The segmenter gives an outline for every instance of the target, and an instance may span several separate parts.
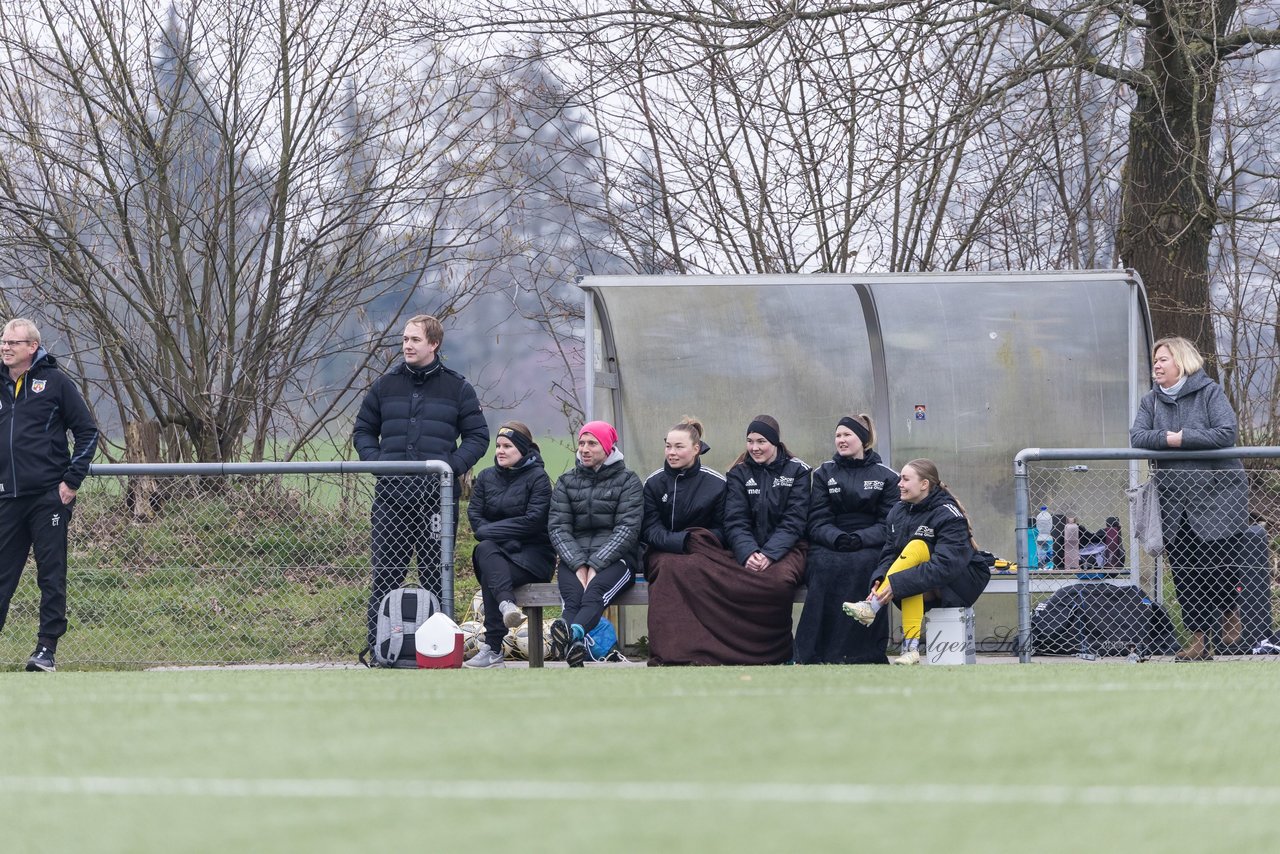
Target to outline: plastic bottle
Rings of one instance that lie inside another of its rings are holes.
[[[1069,571],[1080,572],[1081,568],[1080,549],[1080,531],[1078,523],[1072,519],[1064,525],[1062,558],[1063,568]]]
[[[1048,510],[1047,506],[1042,505],[1036,516],[1036,521],[1038,556],[1038,562],[1041,569],[1051,569],[1053,565],[1052,532],[1053,523],[1052,516]]]

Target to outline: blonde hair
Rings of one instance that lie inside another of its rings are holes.
[[[37,344],[41,343],[41,337],[39,329],[33,321],[25,318],[15,318],[5,323],[4,330],[12,329],[18,327],[25,327],[26,332],[24,333],[29,341]]]
[[[1163,347],[1167,349],[1173,362],[1178,368],[1181,375],[1186,376],[1202,369],[1204,365],[1204,359],[1194,344],[1183,336],[1167,336],[1156,341],[1152,348],[1152,361],[1154,362],[1158,350]]]
[[[700,421],[691,416],[685,415],[681,417],[681,421],[672,427],[668,432],[677,431],[685,432],[690,438],[694,444],[700,444],[704,434],[704,427]]]
[[[860,422],[866,427],[869,433],[869,437],[867,441],[862,443],[864,450],[871,450],[877,441],[877,434],[875,425],[871,416],[868,413],[849,414],[846,417]]]
[[[410,324],[419,324],[423,329],[424,335],[429,343],[438,346],[442,345],[444,337],[444,330],[442,324],[435,316],[427,314],[420,314],[412,317],[406,322]]]

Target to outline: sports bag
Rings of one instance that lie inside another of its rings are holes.
[[[597,624],[588,635],[585,641],[587,655],[593,661],[604,661],[615,648],[617,643],[617,635],[615,627],[607,618],[601,617]]]
[[[439,600],[434,593],[416,585],[410,585],[390,591],[384,598],[378,608],[374,647],[372,651],[373,666],[417,669],[415,637],[418,628],[433,614],[442,610]]]

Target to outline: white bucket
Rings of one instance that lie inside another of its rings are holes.
[[[954,665],[972,664],[976,663],[975,620],[972,608],[935,608],[926,613],[927,664]]]

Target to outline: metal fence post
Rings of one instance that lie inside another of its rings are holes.
[[[1017,583],[1018,639],[1019,658],[1021,663],[1029,663],[1031,659],[1030,638],[1030,579],[1029,575],[1030,557],[1028,546],[1028,523],[1029,513],[1028,474],[1026,464],[1020,455],[1014,460],[1014,490],[1016,553],[1018,560]]]

